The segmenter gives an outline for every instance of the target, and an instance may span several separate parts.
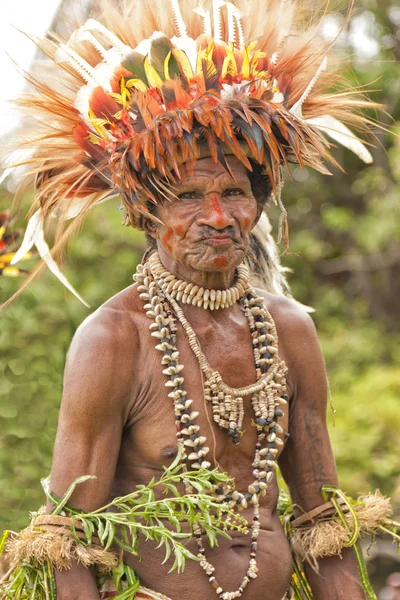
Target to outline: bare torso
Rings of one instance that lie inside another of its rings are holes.
[[[128,493],[139,483],[147,483],[154,475],[161,474],[163,465],[169,464],[176,455],[176,431],[172,400],[167,397],[166,378],[161,372],[160,353],[154,348],[155,342],[148,330],[150,320],[145,316],[135,289],[130,288],[132,310],[126,310],[126,319],[138,328],[140,344],[135,353],[131,390],[131,411],[124,429],[112,493],[114,497]],[[245,398],[246,411],[244,424],[245,432],[239,445],[235,446],[225,433],[212,422],[211,406],[205,406],[200,370],[181,327],[178,331],[178,344],[188,398],[193,399],[193,408],[199,412],[198,422],[210,448],[214,463],[234,477],[238,489],[245,489],[255,479],[252,475],[256,432],[250,421],[253,416],[250,397]],[[251,339],[247,320],[236,305],[219,324],[212,317],[207,323],[203,319],[191,321],[210,364],[220,372],[225,382],[234,387],[244,386],[256,381]],[[259,577],[248,586],[243,599],[281,600],[289,584],[292,570],[291,552],[276,512],[278,489],[274,482],[262,502],[261,517],[261,530],[258,549]],[[169,562],[163,565],[164,549],[157,550],[151,543],[141,543],[141,563],[131,555],[126,555],[125,560],[134,567],[144,586],[161,591],[174,600],[189,596],[194,600],[212,600],[216,596],[199,564],[187,560],[184,574],[168,573],[171,566]],[[220,539],[218,549],[207,549],[208,559],[214,564],[219,582],[226,591],[236,590],[246,572],[250,553],[250,535],[232,534],[232,540]],[[280,419],[284,430],[288,430],[288,414]],[[111,302],[110,307],[117,308],[120,300],[117,296]],[[280,358],[285,359],[284,344],[280,342]],[[251,523],[252,511],[250,507],[245,513]],[[190,547],[197,554],[194,540]]]
[[[112,298],[90,316],[78,329],[68,353],[59,423],[53,459],[51,488],[60,497],[77,477],[89,474],[98,477],[77,487],[71,499],[72,504],[84,510],[102,507],[113,497],[131,492],[137,484],[146,483],[174,458],[177,446],[174,413],[160,362],[161,356],[149,331],[149,321],[135,287],[131,286]],[[236,175],[234,182],[226,169],[208,157],[197,161],[192,174],[179,183],[175,199],[157,206],[157,223],[148,218],[145,223],[146,231],[156,244],[162,265],[181,281],[189,281],[205,289],[224,290],[233,284],[235,270],[248,252],[250,234],[262,210],[255,198],[245,166],[233,156],[229,163]],[[297,304],[283,297],[260,292],[275,322],[279,340],[279,354],[288,367],[288,389],[290,412],[281,419],[284,445],[278,462],[293,500],[307,511],[321,504],[321,485],[338,482],[326,424],[327,381],[323,358],[313,322]],[[209,363],[231,387],[240,387],[253,383],[256,378],[252,344],[248,323],[238,303],[217,312],[186,305],[181,307],[197,335]],[[186,390],[199,414],[198,423],[210,449],[211,461],[235,479],[237,489],[243,492],[252,481],[256,432],[251,423],[252,413],[250,398],[245,398],[244,434],[238,447],[212,421],[210,406],[204,405],[202,380],[199,367],[183,331],[179,326],[178,343]],[[258,577],[247,586],[243,600],[281,600],[290,582],[292,563],[289,547],[276,511],[278,491],[274,483],[262,503],[258,547]],[[134,566],[143,584],[177,600],[212,600],[217,597],[199,564],[187,560],[184,574],[168,573],[171,564],[162,565],[164,552],[143,541],[139,547],[141,562],[132,556],[125,556],[125,560]],[[343,561],[337,557],[321,560],[320,575],[307,571],[315,600],[360,599],[364,597],[357,579],[357,568],[349,553],[343,552]],[[250,552],[250,536],[234,534],[231,540],[220,539],[218,548],[208,551],[208,558],[215,566],[217,579],[226,591],[236,591],[247,570]],[[57,600],[100,600],[93,574],[82,565],[75,564],[69,572],[57,573]]]

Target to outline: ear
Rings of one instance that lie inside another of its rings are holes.
[[[155,240],[159,238],[158,231],[159,227],[159,223],[156,221],[150,218],[144,218],[143,223],[143,228],[146,233],[147,234]]]

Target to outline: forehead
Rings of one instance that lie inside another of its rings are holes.
[[[213,181],[223,181],[229,183],[234,182],[231,176],[227,171],[220,163],[216,163],[211,157],[207,157],[196,160],[192,173],[186,173],[181,185],[186,185],[193,181],[203,179],[209,179]],[[246,168],[241,161],[232,155],[226,157],[226,161],[235,179],[239,181],[249,181],[248,172]]]

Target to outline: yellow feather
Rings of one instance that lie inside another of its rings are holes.
[[[100,136],[104,139],[108,139],[107,133],[104,126],[106,124],[108,124],[108,121],[103,119],[97,118],[91,108],[90,107],[88,113],[91,123],[98,134]]]
[[[8,266],[3,268],[2,273],[3,275],[8,276],[14,277],[19,275],[20,271],[17,267],[10,267]]]
[[[150,65],[147,55],[144,60],[144,67],[147,79],[151,88],[156,88],[160,89],[162,87],[163,83],[162,79],[152,65]]]
[[[128,80],[126,84],[126,88],[131,89],[129,88],[134,88],[144,93],[147,92],[148,88],[146,84],[141,80],[139,79],[133,78]]]
[[[243,62],[242,66],[241,73],[244,79],[248,79],[250,76],[250,65],[249,56],[246,48],[243,48],[242,52],[243,56]]]
[[[175,57],[185,76],[188,81],[194,78],[194,74],[189,60],[185,52],[175,47],[172,51],[173,56]]]
[[[258,40],[253,40],[247,47],[247,51],[249,56],[251,56],[257,47],[259,43]]]
[[[226,56],[223,63],[221,75],[224,78],[228,73],[233,76],[237,76],[237,66],[233,50],[233,44],[229,44],[226,50]]]
[[[170,50],[166,57],[164,63],[164,76],[167,81],[170,80],[169,69],[169,62],[172,54]]]
[[[196,68],[196,75],[200,77],[203,73],[203,71],[202,66],[203,62],[201,62],[207,58],[207,49],[205,48],[201,50],[200,50],[197,55]]]

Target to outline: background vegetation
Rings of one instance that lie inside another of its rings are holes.
[[[335,155],[347,173],[336,172],[330,178],[296,168],[282,195],[289,212],[291,240],[290,251],[281,260],[294,271],[289,278],[295,298],[317,309],[314,316],[326,360],[335,415],[328,416],[342,487],[353,495],[378,488],[392,496],[396,508],[400,512],[400,458],[399,445],[400,415],[400,346],[398,340],[400,325],[400,139],[381,131],[375,141],[374,166],[365,166],[349,152],[337,148]],[[111,296],[131,283],[131,276],[144,248],[144,239],[140,233],[122,227],[117,201],[99,207],[86,222],[72,248],[65,271],[74,285],[91,305],[90,311],[78,303],[49,273],[45,273],[0,315],[0,528],[19,529],[27,523],[29,510],[39,506],[43,499],[39,479],[49,472],[62,388],[62,375],[67,349],[76,328],[88,314]],[[351,77],[362,86],[374,80],[374,99],[382,101],[393,119],[385,118],[386,124],[400,132],[400,88],[398,60],[400,56],[400,9],[386,1],[366,0],[352,22],[350,33],[341,40],[343,48],[351,51]],[[0,299],[7,299],[18,287],[22,280],[2,277],[0,281]],[[360,27],[365,29],[365,47],[354,51],[351,31],[360,33]],[[10,205],[11,195],[4,191],[0,198],[0,210]],[[277,214],[272,206],[271,217],[277,223]],[[390,567],[379,567],[381,577]]]

